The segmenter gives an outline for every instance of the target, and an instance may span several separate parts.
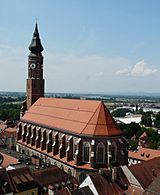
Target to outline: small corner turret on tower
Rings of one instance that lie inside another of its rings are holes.
[[[38,30],[38,25],[36,22],[35,28],[31,42],[29,46],[30,53],[28,57],[28,76],[26,84],[26,94],[27,98],[26,99],[27,111],[33,103],[37,101],[40,97],[44,97],[44,84],[45,82],[43,76],[43,57],[41,52],[43,51],[43,47],[41,43],[41,41]]]

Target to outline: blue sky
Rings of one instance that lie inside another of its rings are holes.
[[[46,92],[87,92],[91,93],[130,92],[160,92],[159,84],[160,82],[160,71],[159,67],[160,63],[160,1],[158,0],[99,0],[22,0],[0,0],[0,91],[25,91],[25,81],[27,77],[27,60],[29,52],[28,47],[31,40],[35,25],[35,18],[38,18],[38,22],[40,35],[44,49],[44,76],[46,80]]]

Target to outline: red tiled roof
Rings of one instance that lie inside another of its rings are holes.
[[[142,148],[144,147],[140,148],[139,147],[138,151],[129,151],[128,156],[130,158],[136,159],[144,161],[152,159],[156,157],[160,157],[160,150],[156,150],[147,148]]]
[[[123,190],[122,190],[116,182],[112,181],[110,181],[104,178],[98,173],[93,173],[95,174],[90,174],[90,177],[99,195],[106,195],[121,194],[125,191]]]
[[[37,187],[37,185],[34,181],[34,179],[30,170],[29,167],[23,167],[15,169],[11,170],[8,170],[8,174],[10,178],[12,181],[12,183],[14,187],[14,191],[16,192],[20,192],[24,191],[29,188],[27,187],[29,186],[33,188]],[[22,185],[19,185],[20,184]]]
[[[59,190],[56,191],[56,195],[71,195],[71,194],[66,186],[65,188],[63,188]]]
[[[2,155],[4,159],[1,166],[4,167],[9,167],[7,166],[15,164],[20,163],[17,161],[19,160],[13,157],[8,155],[1,152]]]
[[[0,171],[0,177],[1,185],[3,182],[7,182],[6,186],[2,187],[4,188],[0,187],[0,194],[10,194],[11,192],[11,195],[14,189],[12,185],[12,183],[10,179],[8,174],[7,173],[6,169],[5,168],[1,168]]]
[[[158,157],[153,159],[152,159],[148,161],[144,161],[140,163],[133,165],[132,165],[128,167],[129,169],[139,182],[143,188],[144,189],[148,187],[152,182],[155,177],[160,175],[160,157]]]
[[[143,194],[146,195],[154,195],[158,194],[156,195],[160,194],[160,176],[156,177],[158,178],[155,178],[145,191]]]
[[[3,130],[8,126],[6,124],[0,123],[0,130],[4,131]]]
[[[118,127],[108,110],[102,101],[82,100],[71,99],[49,98],[39,98],[30,108],[27,113],[23,116],[22,121],[25,121],[38,124],[43,126],[47,126],[51,128],[55,128],[67,131],[74,134],[84,135],[99,136],[110,136],[121,135],[122,131]]]
[[[69,177],[68,177],[67,173],[59,168],[53,165],[52,166],[46,169],[37,170],[33,172],[33,174],[34,180],[42,186],[53,186],[53,188],[56,184],[60,184],[62,182],[67,182],[67,180],[70,180],[70,182],[77,185],[79,184],[77,180],[75,179],[77,178],[71,177],[73,176]]]
[[[2,131],[1,135],[2,137],[5,136],[16,136],[16,127],[10,127],[6,128],[6,129]]]

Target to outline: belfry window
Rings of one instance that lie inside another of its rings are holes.
[[[103,163],[104,162],[105,154],[105,148],[103,143],[101,141],[99,144],[98,142],[96,153],[96,158],[98,163]]]
[[[90,160],[90,144],[88,142],[84,142],[83,149],[83,158],[84,162],[89,162]]]

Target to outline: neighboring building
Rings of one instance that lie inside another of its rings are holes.
[[[1,152],[0,153],[0,167],[6,168],[13,165],[19,164],[19,163],[18,159],[15,158],[9,155],[5,154]]]
[[[158,176],[158,177],[154,179],[150,185],[145,189],[144,195],[159,195],[160,193],[160,176]]]
[[[16,130],[17,132],[16,125],[18,125],[12,122],[13,121],[9,121],[5,120],[7,121],[1,123],[0,126],[0,145],[3,146],[4,146],[10,149],[15,149],[16,143]]]
[[[12,149],[15,150],[16,146],[16,134],[17,128],[16,126],[14,127],[9,127],[2,131],[4,132],[1,132],[1,139],[3,139],[5,145],[8,149]]]
[[[160,157],[158,157],[156,158],[133,165],[126,167],[128,166],[122,166],[122,168],[130,184],[134,187],[139,188],[143,193],[159,175],[160,177]]]
[[[40,169],[33,171],[33,177],[34,179],[37,183],[39,187],[39,194],[45,190],[49,194],[58,194],[56,193],[60,190],[65,190],[65,188],[67,188],[69,192],[75,189],[77,189],[77,187],[79,184],[77,180],[73,176],[69,175],[64,171],[56,166],[51,166],[47,168]]]
[[[133,151],[129,151],[128,156],[128,163],[129,165],[134,164],[141,163],[143,161],[147,161],[154,158],[159,157],[160,157],[160,150],[148,149],[150,148],[137,147],[139,148]]]
[[[130,116],[120,117],[115,117],[115,121],[116,119],[117,123],[130,124],[132,122],[136,122],[134,123],[140,124],[141,120],[141,115],[130,115],[132,116],[128,115]]]
[[[90,188],[87,186],[80,188],[75,190],[71,192],[71,195],[94,195]]]
[[[147,148],[149,146],[148,137],[147,133],[145,132],[144,131],[140,137],[139,136],[139,141],[138,145],[142,147]]]
[[[14,188],[13,187],[10,179],[8,174],[7,173],[6,169],[4,168],[0,168],[0,194],[3,195],[13,195]]]
[[[26,194],[33,195],[38,195],[38,189],[37,185],[34,180],[31,173],[29,168],[28,167],[24,167],[22,168],[10,170],[7,171],[6,169],[0,169],[0,194],[7,195],[12,195],[10,194],[19,195],[28,195]]]
[[[21,113],[21,120],[18,126],[17,133],[17,143],[16,150],[21,153],[24,153],[29,156],[36,156],[41,158],[44,163],[55,164],[74,176],[80,179],[81,182],[87,173],[98,171],[99,168],[106,167],[110,168],[115,166],[127,164],[128,162],[128,151],[127,149],[128,145],[116,123],[110,114],[108,110],[102,101],[81,100],[69,99],[43,98],[44,94],[43,63],[43,57],[41,53],[43,49],[39,36],[37,23],[31,44],[29,48],[31,52],[28,58],[28,68],[27,91],[26,107],[28,111],[25,111],[25,102],[23,103]]]
[[[103,169],[101,170],[101,174],[99,173],[95,173],[91,174],[80,184],[79,188],[88,187],[90,188],[94,195],[107,195],[120,194],[124,194],[128,189],[129,183],[126,177],[120,167],[119,168],[115,168],[111,171]]]
[[[34,178],[33,178],[29,168],[27,167],[24,167],[15,169],[11,170],[8,170],[7,172],[9,176],[11,181],[14,188],[14,194],[17,195],[22,195],[27,194],[34,195],[38,195],[38,187],[34,180]]]

